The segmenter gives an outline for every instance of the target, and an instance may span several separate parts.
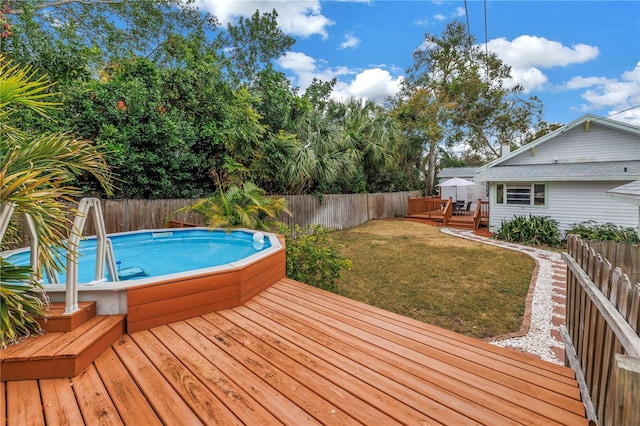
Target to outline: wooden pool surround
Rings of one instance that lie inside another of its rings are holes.
[[[251,263],[221,271],[209,272],[198,275],[157,281],[152,283],[127,288],[127,333],[133,333],[162,325],[229,308],[240,306],[261,292],[286,276],[286,263],[284,241],[280,235],[282,247]]]

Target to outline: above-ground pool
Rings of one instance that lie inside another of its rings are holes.
[[[275,234],[244,230],[225,231],[221,230],[210,231],[206,228],[173,228],[112,234],[106,235],[112,245],[119,281],[109,276],[108,269],[105,264],[105,280],[95,282],[96,236],[81,239],[78,262],[78,301],[96,301],[97,314],[127,314],[129,332],[217,310],[240,305],[261,291],[285,276],[286,271],[284,246]],[[44,287],[52,302],[65,302],[66,276],[58,273],[58,283],[49,283],[45,276]],[[1,254],[14,265],[30,265],[30,250],[26,248]]]
[[[259,232],[254,240],[254,232],[236,230],[229,232],[218,230],[211,231],[200,228],[183,228],[113,234],[107,235],[112,244],[118,277],[117,281],[110,276],[105,265],[106,282],[137,280],[231,264],[256,254],[272,246],[271,239]],[[95,237],[89,237],[80,241],[78,264],[78,283],[86,285],[100,285],[94,282],[97,241]],[[28,266],[30,262],[30,252],[26,248],[6,257],[13,265]],[[66,277],[64,273],[58,275],[58,283],[65,283]],[[48,282],[45,275],[44,284],[53,284]]]

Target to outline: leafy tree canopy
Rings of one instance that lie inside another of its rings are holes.
[[[7,56],[20,63],[34,65],[54,78],[62,82],[87,77],[96,73],[115,60],[133,55],[151,57],[173,34],[188,34],[202,29],[215,30],[218,25],[215,17],[200,12],[194,5],[194,0],[151,0],[139,1],[117,0],[1,0],[3,15],[10,28],[10,36],[1,38],[0,48]]]

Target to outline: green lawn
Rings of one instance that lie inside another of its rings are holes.
[[[525,254],[445,235],[433,226],[398,220],[371,221],[363,226],[331,234],[335,241],[344,246],[340,251],[354,262],[352,270],[344,272],[339,285],[339,293],[350,298],[453,331],[477,338],[485,338],[519,330],[522,323],[526,297],[535,265],[534,260]]]

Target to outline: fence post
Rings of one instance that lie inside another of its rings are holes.
[[[613,418],[611,422],[608,421],[607,424],[622,425],[640,425],[640,359],[620,354],[615,354],[616,370],[616,383],[614,401]]]

